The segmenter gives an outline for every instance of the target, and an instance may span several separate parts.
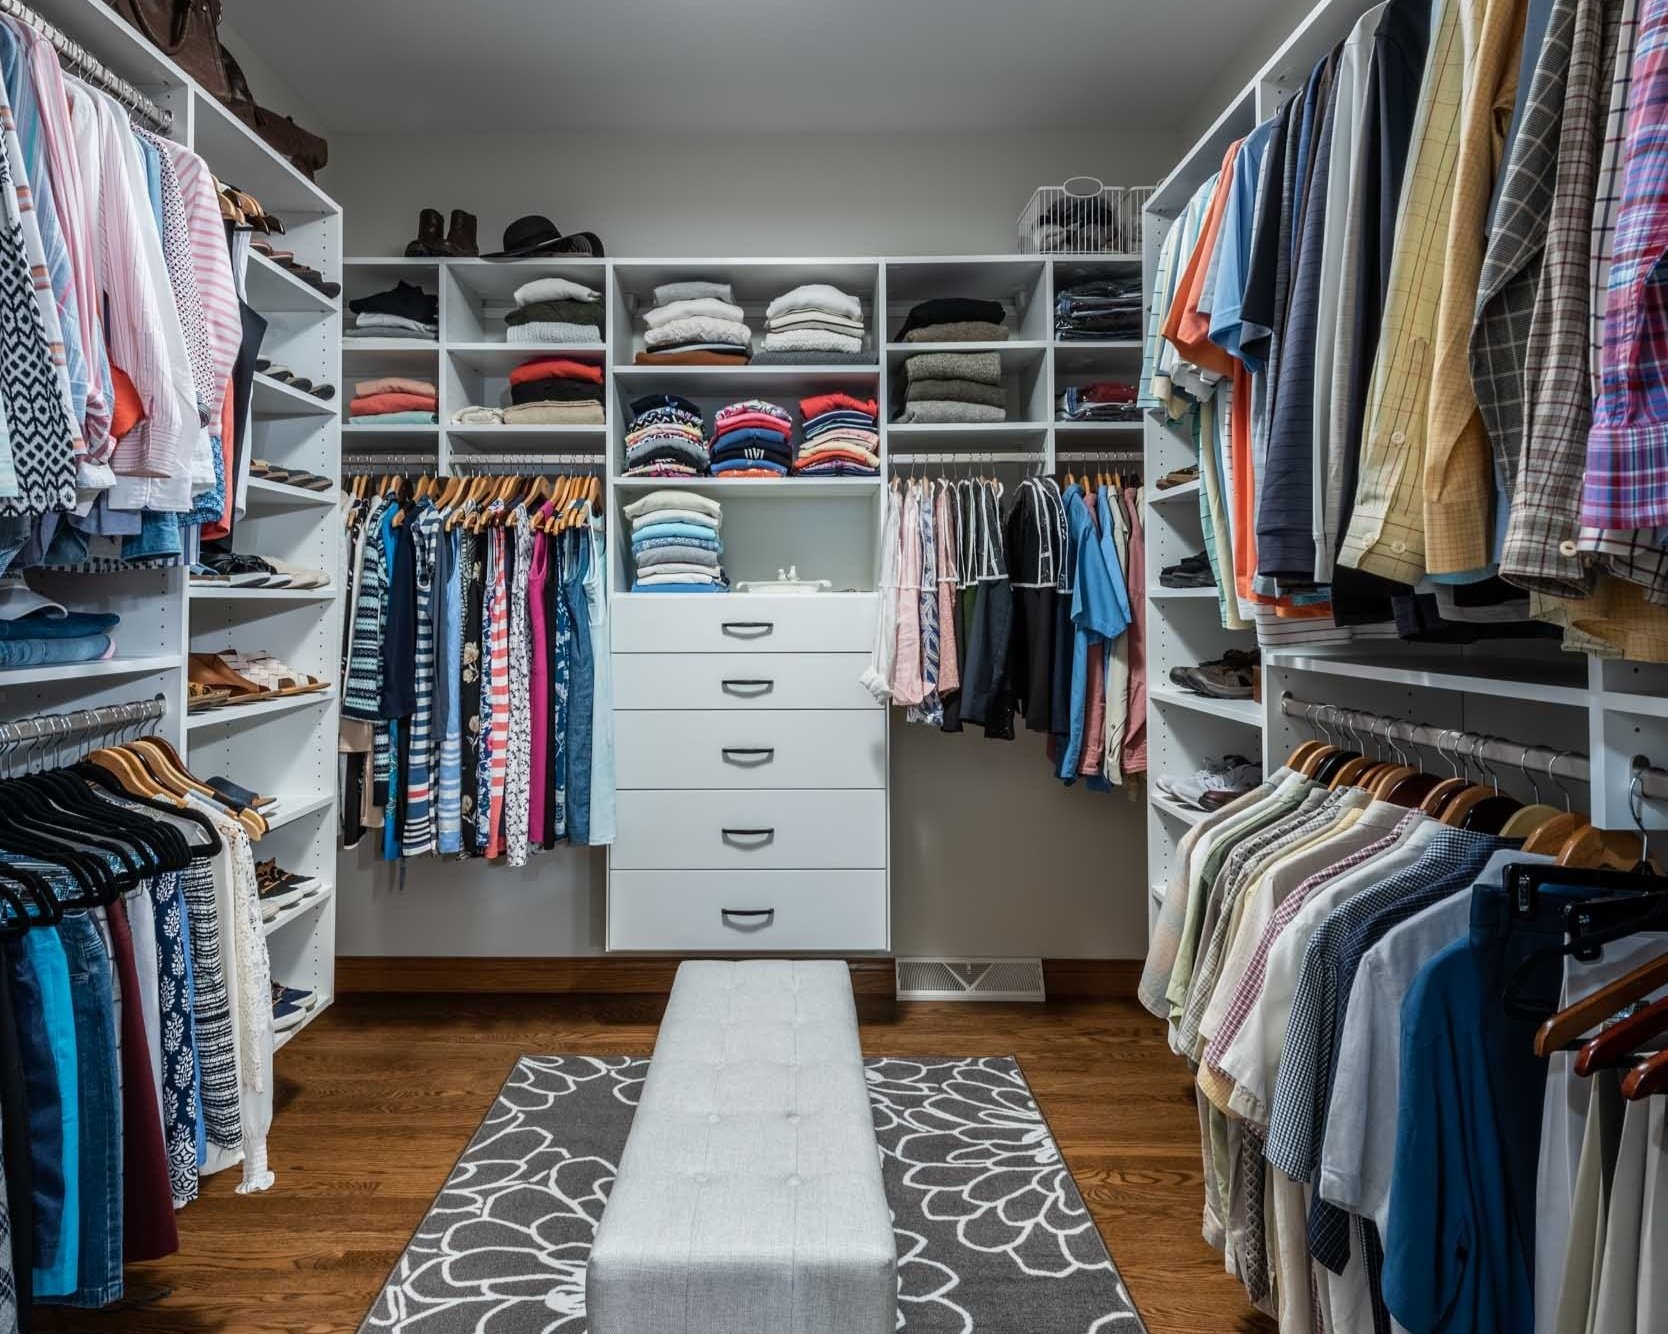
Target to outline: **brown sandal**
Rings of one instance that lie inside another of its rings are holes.
[[[212,689],[224,689],[226,693],[225,703],[234,706],[276,696],[278,692],[264,688],[232,668],[218,653],[191,653],[188,662],[188,682]]]

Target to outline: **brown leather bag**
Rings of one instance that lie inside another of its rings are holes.
[[[111,7],[131,26],[176,63],[211,95],[222,101],[228,100],[231,92],[218,35],[222,0],[109,0]]]
[[[229,91],[221,100],[271,147],[310,179],[327,164],[328,144],[324,138],[300,127],[292,118],[279,115],[259,105],[254,98],[241,67],[229,51],[220,49]]]

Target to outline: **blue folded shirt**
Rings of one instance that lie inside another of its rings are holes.
[[[0,640],[33,640],[73,638],[107,633],[119,624],[120,616],[114,613],[71,612],[61,616],[43,615],[39,612],[10,620],[0,619]]]
[[[96,634],[72,638],[44,639],[17,639],[0,641],[0,670],[45,665],[56,665],[101,660],[110,653],[112,642],[108,635]]]
[[[663,538],[676,538],[682,540],[710,540],[715,538],[716,527],[684,521],[672,521],[651,524],[635,530],[632,536],[632,544],[634,548],[645,542]]]

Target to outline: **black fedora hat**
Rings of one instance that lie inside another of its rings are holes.
[[[513,221],[504,229],[502,250],[481,256],[484,258],[513,258],[547,254],[574,254],[601,257],[603,253],[602,243],[594,233],[584,232],[565,237],[550,219],[542,215],[527,215]]]

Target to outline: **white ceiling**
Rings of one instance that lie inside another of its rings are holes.
[[[224,0],[226,22],[318,118],[321,131],[341,134],[455,130],[848,133],[1140,128],[1190,122],[1215,75],[1258,42],[1270,5],[1249,0],[562,0]]]

